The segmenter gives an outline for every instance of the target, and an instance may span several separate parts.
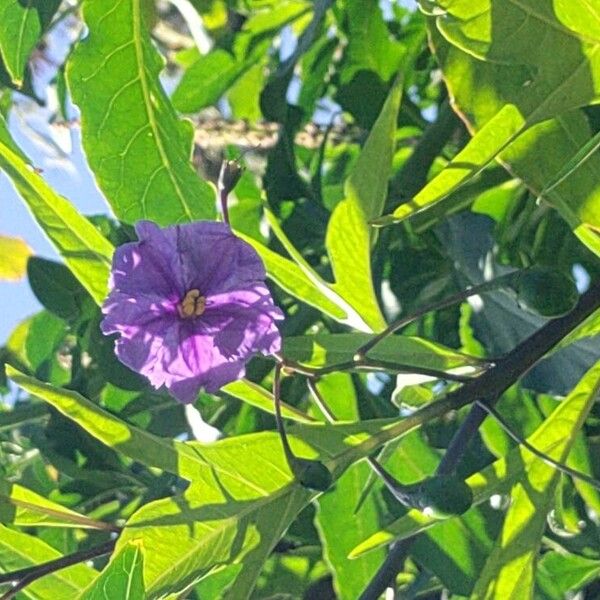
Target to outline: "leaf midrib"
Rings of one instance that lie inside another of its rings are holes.
[[[597,45],[600,44],[600,40],[575,30],[569,28],[562,24],[558,24],[553,21],[548,19],[542,14],[535,11],[530,7],[522,4],[520,0],[507,0],[512,4],[531,17],[545,24],[549,27],[569,36],[581,41],[585,40],[587,42],[593,45]],[[491,4],[490,6],[490,12],[491,10]]]
[[[240,522],[247,516],[253,512],[258,511],[266,505],[270,504],[298,490],[300,485],[292,481],[276,492],[255,500],[251,505],[243,509],[238,513],[227,518],[223,518],[220,522],[222,526],[215,526],[210,532],[205,535],[187,552],[179,556],[178,560],[172,564],[171,569],[165,572],[153,581],[151,589],[155,590],[173,571],[177,571],[180,565],[184,563],[194,554],[198,552],[198,547],[205,546],[209,546],[212,540],[217,536],[222,535],[223,531],[233,524]]]
[[[144,67],[144,55],[142,43],[140,3],[135,0],[132,1],[133,20],[133,39],[140,82],[146,113],[156,144],[162,162],[174,187],[183,210],[189,221],[194,220],[178,183],[172,172],[171,165],[166,155],[158,127],[151,106],[149,88],[147,77],[147,73]],[[145,201],[143,210],[146,215]]]
[[[9,147],[0,142],[0,152],[5,156],[8,163],[18,174],[19,176],[36,195],[42,200],[44,204],[56,217],[65,229],[71,232],[78,241],[82,243],[83,247],[87,248],[94,257],[104,264],[110,266],[110,257],[101,253],[90,246],[87,240],[80,236],[78,231],[70,226],[65,220],[62,215],[46,197],[48,190],[43,189],[46,184],[43,180],[39,181],[35,176],[30,176],[30,173],[24,173],[24,167],[20,165],[21,159],[16,156]],[[111,243],[105,238],[103,238],[107,244]],[[54,190],[50,190],[51,194],[55,194]]]

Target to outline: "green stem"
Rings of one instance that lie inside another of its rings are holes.
[[[379,476],[393,496],[403,505],[409,507],[414,507],[413,501],[415,495],[408,493],[408,487],[403,485],[384,469],[384,467],[373,457],[369,456],[367,460],[372,470]],[[311,379],[307,379],[307,384],[315,403],[327,419],[329,423],[335,423],[337,419],[326,402],[318,389],[315,381]]]
[[[491,291],[507,284],[512,279],[513,273],[502,276],[490,281],[468,288],[448,297],[443,300],[434,302],[423,306],[413,313],[397,320],[358,349],[354,356],[355,362],[360,362],[365,360],[367,353],[375,347],[380,342],[387,337],[395,333],[405,326],[432,311],[444,309],[464,300],[469,297],[478,294]]]

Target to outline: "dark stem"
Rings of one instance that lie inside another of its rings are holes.
[[[450,461],[457,464],[464,453],[470,440],[477,430],[477,421],[486,414],[485,408],[490,406],[490,399],[497,399],[507,389],[526,373],[553,348],[582,322],[600,307],[600,281],[582,295],[576,307],[567,315],[550,321],[528,338],[519,344],[493,367],[476,379],[449,393],[446,398],[453,401],[455,408],[459,408],[471,402],[479,402],[473,409],[479,408],[471,419],[467,418],[451,442],[450,447],[454,447],[451,458],[447,462],[446,470]],[[384,562],[360,597],[360,600],[377,600],[394,581],[398,572],[402,569],[414,538],[407,538],[391,548]]]
[[[0,584],[13,582],[15,584],[12,588],[0,597],[0,600],[10,600],[15,597],[17,593],[36,580],[44,576],[65,568],[112,552],[117,540],[112,540],[101,545],[85,550],[79,551],[39,565],[0,575]]]
[[[292,471],[294,472],[293,465],[296,458],[293,453],[289,444],[281,412],[281,377],[282,363],[277,363],[274,370],[273,387],[273,392],[276,424],[278,432],[280,436],[285,456],[288,463]]]
[[[428,376],[434,378],[460,382],[462,383],[473,380],[472,376],[463,375],[451,373],[445,371],[412,365],[368,358],[355,359],[322,367],[315,367],[302,364],[279,355],[275,358],[281,363],[284,370],[297,373],[305,376],[309,378],[317,378],[330,373],[354,369],[358,370],[379,371],[402,373],[414,373]]]
[[[477,402],[472,407],[467,416],[453,437],[436,470],[436,474],[441,475],[451,474],[455,469],[462,458],[466,449],[466,445],[465,440],[470,440],[476,433],[486,417],[486,413],[483,409],[483,404]]]
[[[358,600],[377,600],[385,591],[389,587],[393,584],[397,574],[403,569],[405,561],[411,546],[414,538],[408,538],[393,544],[386,558],[377,572],[360,596]]]

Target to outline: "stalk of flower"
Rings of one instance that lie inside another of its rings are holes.
[[[332,475],[321,461],[301,458],[295,456],[290,446],[287,436],[281,412],[281,373],[286,363],[279,361],[275,367],[273,382],[273,392],[275,411],[276,424],[282,443],[283,450],[290,469],[300,484],[308,488],[320,491],[324,491],[329,488],[332,482]]]

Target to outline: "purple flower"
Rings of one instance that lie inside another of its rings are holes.
[[[234,235],[227,224],[215,222],[199,222],[162,228],[149,221],[141,221],[135,226],[139,241],[119,246],[114,254],[109,295],[101,309],[105,315],[100,327],[105,334],[117,333],[116,354],[124,364],[147,377],[155,388],[165,385],[172,395],[181,402],[194,402],[201,387],[213,393],[226,384],[244,376],[246,362],[256,353],[271,354],[280,350],[281,337],[274,321],[283,318],[282,312],[276,307],[264,282],[266,274],[260,258],[251,246]]]

